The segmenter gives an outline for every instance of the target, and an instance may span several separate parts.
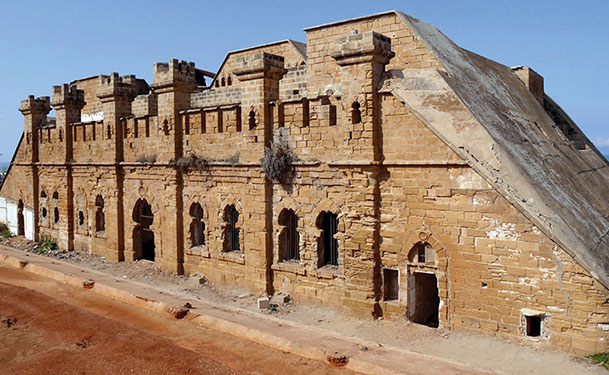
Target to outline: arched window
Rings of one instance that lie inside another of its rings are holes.
[[[55,191],[52,196],[54,201],[55,206],[53,212],[53,220],[54,224],[58,224],[60,219],[60,214],[58,205],[59,195],[57,191]]]
[[[254,111],[253,110],[249,112],[249,121],[248,119],[249,125],[249,129],[251,130],[255,128],[256,126],[256,115]]]
[[[220,81],[216,80],[215,85],[215,87],[219,87],[219,82]]]
[[[190,215],[192,219],[190,226],[190,233],[191,245],[192,247],[201,246],[205,245],[205,224],[203,221],[203,209],[199,203],[192,203],[190,210]]]
[[[162,130],[164,134],[165,135],[169,135],[169,129],[168,122],[169,121],[165,120],[163,122]]]
[[[281,261],[295,261],[300,260],[299,238],[298,227],[298,218],[293,209],[285,209],[280,212],[278,220],[279,225],[283,226],[279,236],[279,256]]]
[[[82,228],[85,224],[85,216],[83,211],[82,210],[78,210],[78,226]]]
[[[141,198],[136,201],[133,213],[133,219],[137,224],[134,229],[133,234],[133,239],[134,259],[143,259],[151,261],[155,261],[155,238],[154,233],[151,227],[154,221],[154,215],[151,207],[146,199]]]
[[[17,221],[18,221],[17,225],[18,229],[17,228],[17,233],[20,237],[25,235],[25,227],[24,208],[24,204],[22,200],[19,200],[18,204],[17,215]]]
[[[435,260],[434,251],[430,244],[426,242],[419,242],[414,245],[409,254],[409,260],[411,263],[426,264],[434,264]]]
[[[45,191],[43,189],[40,194],[41,215],[41,217],[42,221],[46,221],[48,216],[48,211],[46,207],[47,201],[47,195]]]
[[[360,106],[359,102],[355,101],[357,102],[353,102],[352,107],[351,115],[352,119],[352,124],[356,124],[361,122],[361,115]]]
[[[232,79],[230,75],[227,79],[227,85],[230,86],[232,85]]]
[[[225,79],[223,76],[221,79],[221,86],[224,87],[225,85]]]
[[[338,231],[338,216],[331,212],[322,212],[317,219],[317,225],[321,232],[318,241],[318,266],[322,267],[327,265],[338,266],[338,241],[335,237]]]
[[[96,232],[101,232],[105,231],[105,221],[104,204],[104,200],[102,196],[101,195],[97,195],[95,203],[96,207],[96,211],[95,218],[96,222],[95,224]]]
[[[238,220],[239,218],[239,214],[234,205],[230,205],[225,208],[224,213],[224,252],[240,251],[240,228],[237,227]]]

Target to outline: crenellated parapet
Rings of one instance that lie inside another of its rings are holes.
[[[114,101],[125,101],[130,102],[139,94],[143,91],[147,93],[147,86],[144,80],[138,79],[133,75],[128,75],[120,77],[118,73],[113,73],[109,75],[100,75],[96,92],[96,96],[103,102]]]
[[[286,71],[284,67],[284,57],[265,52],[256,52],[240,58],[235,62],[236,66],[233,72],[238,78],[239,80],[244,81],[260,78],[265,78],[280,79]]]
[[[354,33],[345,36],[337,37],[334,42],[334,48],[330,56],[335,59],[340,66],[347,65],[356,64],[364,62],[376,62],[384,65],[388,63],[390,59],[394,57],[395,53],[391,49],[391,39],[388,37],[373,31],[361,33]]]
[[[52,99],[51,104],[56,110],[64,108],[62,107],[74,107],[81,108],[85,105],[84,98],[84,92],[76,88],[76,86],[65,84],[57,86],[53,86],[52,91]]]
[[[50,110],[50,99],[48,96],[44,96],[36,98],[31,94],[28,98],[20,102],[19,110],[24,115],[37,114],[41,115],[46,116]]]
[[[186,91],[192,91],[197,87],[196,72],[194,62],[189,62],[175,59],[171,59],[168,63],[155,63],[153,67],[153,87],[158,90],[173,87],[174,89],[186,89]]]
[[[37,98],[31,95],[26,99],[21,101],[19,109],[24,117],[24,124],[25,152],[25,158],[29,161],[34,162],[38,162],[38,144],[42,130],[41,128],[47,124],[47,115],[50,110],[50,99],[48,96],[38,97]]]

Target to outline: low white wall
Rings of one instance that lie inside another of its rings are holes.
[[[31,209],[26,207],[24,210],[24,224],[25,238],[29,240],[34,240],[34,211]]]
[[[0,197],[0,223],[8,224],[7,223],[7,214],[6,199],[2,197]]]
[[[0,222],[6,224],[11,232],[16,236],[18,232],[18,205],[15,203],[3,197],[0,197]],[[24,215],[24,225],[25,237],[30,240],[34,240],[34,211],[28,207],[24,207],[23,213]]]
[[[17,208],[17,204],[16,204],[12,202],[8,201],[6,202],[7,212],[7,221],[6,223],[9,228],[9,229],[15,236],[17,233],[18,229]]]

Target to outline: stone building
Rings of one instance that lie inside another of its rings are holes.
[[[0,217],[17,233],[32,239],[54,237],[63,249],[98,254],[116,262],[148,259],[163,269],[180,274],[202,272],[212,281],[268,293],[285,291],[296,299],[341,307],[347,313],[364,317],[383,316],[454,330],[486,332],[579,353],[609,351],[609,188],[609,164],[563,110],[544,92],[543,78],[528,67],[509,68],[458,47],[434,27],[396,11],[306,29],[307,44],[287,40],[228,53],[216,75],[196,68],[194,63],[175,60],[154,64],[153,82],[113,73],[78,80],[52,88],[52,98],[31,96],[21,103],[25,129],[0,192]],[[262,165],[276,167],[268,178]],[[52,106],[57,118],[47,117]]]

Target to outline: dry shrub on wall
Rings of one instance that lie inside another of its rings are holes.
[[[136,159],[136,162],[144,164],[151,165],[155,163],[157,159],[157,156],[155,155],[150,155],[146,156],[141,156]]]
[[[223,164],[227,164],[233,166],[239,163],[240,153],[235,153],[224,158],[214,159],[196,155],[197,154],[192,152],[187,155],[176,160],[170,161],[170,164],[185,172],[189,170],[209,171],[211,163]]]
[[[293,173],[293,164],[297,159],[286,143],[282,142],[278,142],[276,143],[271,143],[269,147],[265,147],[264,157],[261,160],[261,164],[267,178],[272,181],[276,181],[283,183],[289,182]]]
[[[170,162],[170,164],[174,165],[178,168],[183,171],[194,170],[205,170],[205,171],[209,170],[210,161],[206,158],[197,156],[195,153],[191,153],[174,161]]]

